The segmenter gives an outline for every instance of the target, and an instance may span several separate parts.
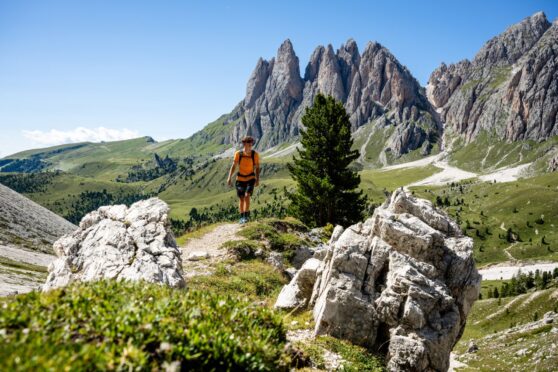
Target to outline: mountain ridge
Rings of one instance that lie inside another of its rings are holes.
[[[350,39],[336,50],[331,45],[315,47],[302,75],[298,58],[289,39],[285,40],[278,49],[277,55],[269,60],[259,58],[247,83],[246,95],[230,113],[221,115],[218,119],[186,139],[170,140],[154,144],[159,154],[213,156],[237,145],[244,135],[251,134],[257,138],[256,150],[264,151],[279,145],[296,142],[301,127],[300,118],[318,92],[329,94],[342,102],[350,115],[354,136],[365,135],[359,144],[369,153],[362,156],[368,165],[374,167],[411,160],[434,153],[444,146],[440,138],[449,137],[444,142],[449,144],[456,139],[462,139],[464,145],[475,142],[483,131],[493,140],[507,142],[530,140],[541,142],[558,135],[558,85],[556,65],[558,61],[558,24],[549,22],[543,12],[538,12],[509,27],[486,42],[471,61],[466,59],[450,65],[443,63],[432,72],[426,87],[421,86],[406,67],[402,65],[388,49],[376,42],[368,42],[361,54],[355,41]],[[23,169],[46,168],[49,164],[24,164]],[[7,160],[30,153],[25,151],[3,158]],[[365,126],[364,134],[357,130]]]

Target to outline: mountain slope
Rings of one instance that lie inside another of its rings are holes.
[[[494,142],[534,141],[526,147],[535,145],[558,135],[558,22],[551,24],[543,13],[539,12],[510,27],[506,31],[490,40],[480,50],[472,61],[466,60],[448,66],[443,64],[432,73],[427,86],[428,98],[439,113],[449,135],[456,134],[466,145],[486,135]]]
[[[61,236],[75,230],[77,227],[64,219],[38,204],[8,188],[0,184],[0,244],[21,246],[29,249],[51,253],[52,251],[51,244]]]

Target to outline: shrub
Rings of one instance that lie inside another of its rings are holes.
[[[234,240],[232,241],[228,241],[222,244],[222,248],[226,249],[230,253],[239,260],[243,260],[255,258],[255,253],[260,249],[264,249],[264,245],[260,242],[252,240]]]
[[[246,301],[195,290],[183,291],[146,283],[102,281],[94,283],[80,284],[46,293],[36,292],[0,300],[0,326],[1,332],[0,366],[2,370],[160,370],[176,362],[184,370],[247,370],[270,371],[287,369],[288,358],[283,352],[286,339],[281,318],[272,310]]]
[[[238,234],[250,240],[261,241],[265,242],[268,247],[272,250],[282,252],[296,249],[296,247],[301,246],[305,242],[294,234],[286,232],[279,232],[275,225],[282,223],[283,220],[274,220],[266,223],[256,223],[250,224],[243,228]],[[286,229],[282,231],[299,231],[301,230]]]
[[[328,241],[332,234],[334,229],[334,225],[330,223],[328,223],[324,228],[324,235],[326,235],[328,239]]]

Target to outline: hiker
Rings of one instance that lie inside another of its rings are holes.
[[[228,186],[232,186],[232,182],[231,180],[237,164],[239,168],[236,179],[235,185],[239,199],[240,225],[248,222],[250,215],[250,199],[255,187],[259,186],[260,165],[258,153],[252,149],[255,140],[250,136],[247,136],[242,139],[243,149],[235,152],[233,164],[232,164],[227,181]]]

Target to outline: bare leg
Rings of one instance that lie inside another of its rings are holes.
[[[244,201],[244,197],[240,197],[239,200],[239,209],[240,213],[244,213],[245,211]]]
[[[248,212],[250,209],[250,199],[251,195],[248,193],[246,193],[244,198],[245,204],[244,202],[245,207],[244,208],[244,212]]]

